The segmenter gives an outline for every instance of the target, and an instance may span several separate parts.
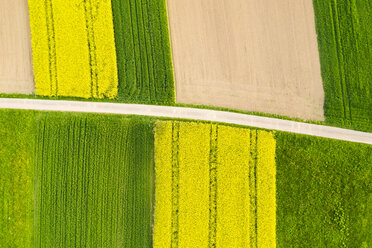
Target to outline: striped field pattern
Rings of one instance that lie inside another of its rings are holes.
[[[155,128],[155,209],[154,248],[167,247],[276,247],[276,223],[275,148],[276,144],[273,134],[269,132],[230,127],[222,125],[172,121],[157,121]]]
[[[119,86],[118,91],[119,99],[132,102],[161,103],[175,103],[174,81],[171,52],[168,24],[168,20],[165,0],[112,0],[118,68]]]
[[[118,117],[67,115],[50,114],[42,117],[38,124],[35,168],[34,211],[34,247],[133,247],[150,247],[152,240],[151,235],[153,183],[153,144],[152,123]]]
[[[371,38],[372,6],[371,1],[359,0],[313,0],[314,6],[320,58],[325,96],[325,100],[324,107],[327,123],[364,131],[372,132],[372,89]]]
[[[117,94],[117,88],[118,84],[116,59],[111,2],[106,0],[29,0],[29,8],[32,39],[33,60],[36,94],[43,96],[63,96],[89,98],[115,98]]]

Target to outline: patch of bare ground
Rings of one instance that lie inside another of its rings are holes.
[[[31,40],[27,0],[0,0],[0,93],[9,93],[32,94],[35,88],[34,83],[32,65],[31,44]]]
[[[171,39],[176,85],[176,101],[179,103],[209,105],[251,111],[270,113],[311,120],[324,120],[323,107],[324,95],[321,76],[312,0],[178,0],[167,0]]]

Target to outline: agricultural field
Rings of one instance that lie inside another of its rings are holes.
[[[285,133],[277,133],[276,138],[277,204],[277,247],[286,247],[305,247],[370,247],[372,243],[371,231],[372,227],[372,206],[371,202],[372,190],[372,146],[301,135]]]
[[[51,0],[42,1],[38,0],[29,0],[29,9],[32,40],[33,62],[36,94],[43,96],[65,96],[87,98],[115,98],[117,94],[117,88],[118,82],[114,36],[111,5],[111,1],[97,0],[84,1],[72,0],[67,1]]]
[[[263,1],[245,0],[176,0],[167,0],[176,88],[176,102],[186,104],[194,104],[268,113],[309,120],[324,121],[323,107],[324,95],[321,75],[312,1],[304,0],[267,0]]]
[[[263,115],[272,115],[282,118],[292,118],[365,131],[372,132],[372,97],[370,40],[371,4],[363,0],[299,0],[294,2],[290,0],[267,0],[263,1],[243,0],[177,0],[71,0],[67,1],[55,0],[4,0],[0,4],[0,96],[105,101],[194,106]]]
[[[372,99],[371,52],[370,43],[372,38],[371,34],[372,10],[371,1],[361,0],[347,0],[343,1],[331,0],[313,0],[315,12],[320,58],[325,96],[324,109],[327,123],[372,132]]]
[[[88,246],[111,247],[264,247],[369,247],[372,241],[368,231],[372,229],[370,197],[372,193],[372,146],[301,135],[205,122],[162,120],[152,118],[98,114],[68,113],[12,110],[0,110],[0,247],[84,247]]]
[[[29,22],[29,15],[27,1],[25,0],[2,0],[0,3],[0,93],[9,93],[30,94],[34,93],[34,86],[32,66],[31,47],[31,40]]]
[[[151,243],[153,180],[153,145],[152,124],[136,119],[130,119],[118,117],[46,114],[38,123],[35,170],[35,184],[34,243],[35,247],[150,247]]]
[[[246,247],[250,246],[265,247],[274,247],[276,242],[275,153],[275,140],[273,134],[269,132],[237,128],[220,125],[172,121],[161,121],[156,123],[155,132],[155,190],[155,206],[154,247]]]
[[[0,247],[32,247],[33,229],[33,171],[35,143],[35,113],[30,111],[23,111],[1,110],[0,113],[0,205]]]
[[[158,103],[174,103],[175,94],[174,91],[174,80],[169,36],[167,12],[165,0],[112,0],[116,46],[119,82],[118,94],[120,100],[135,102]]]

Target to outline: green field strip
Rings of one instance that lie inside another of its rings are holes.
[[[370,1],[358,0],[313,0],[320,57],[322,75],[325,94],[325,98],[324,109],[327,123],[333,125],[339,125],[364,131],[372,131],[372,77],[370,72],[372,69],[370,47],[370,41],[372,38],[370,30],[372,18],[370,14],[372,7]]]
[[[372,207],[371,203],[372,189],[372,169],[371,165],[372,157],[372,146],[301,135],[282,133],[276,134],[277,146],[276,150],[277,178],[277,247],[288,247],[289,243],[293,247],[369,247],[372,241],[370,233],[372,229]]]
[[[35,247],[146,247],[150,247],[152,242],[151,232],[152,220],[153,180],[153,143],[152,124],[135,119],[128,119],[120,117],[113,117],[88,115],[46,114],[41,117],[37,134],[36,165],[35,172],[36,178],[35,197],[36,201],[35,210],[35,222],[34,227]]]
[[[174,103],[175,99],[174,80],[171,53],[166,4],[165,0],[113,0],[112,3],[118,70],[119,83],[118,94],[119,99],[132,102],[153,103]]]
[[[30,111],[2,110],[0,113],[0,204],[0,247],[32,247],[33,207],[33,167],[35,143],[34,135],[35,129],[35,113]]]

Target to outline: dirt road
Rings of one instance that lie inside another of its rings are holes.
[[[363,132],[327,126],[311,124],[287,120],[228,112],[204,109],[181,107],[175,107],[154,105],[134,104],[109,103],[97,102],[72,101],[50,100],[18,99],[0,98],[0,109],[22,109],[48,111],[79,112],[117,114],[162,117],[177,119],[204,120],[205,121],[220,122],[240,125],[245,126],[262,128],[308,135],[341,140],[368,144],[372,145],[372,133]]]

